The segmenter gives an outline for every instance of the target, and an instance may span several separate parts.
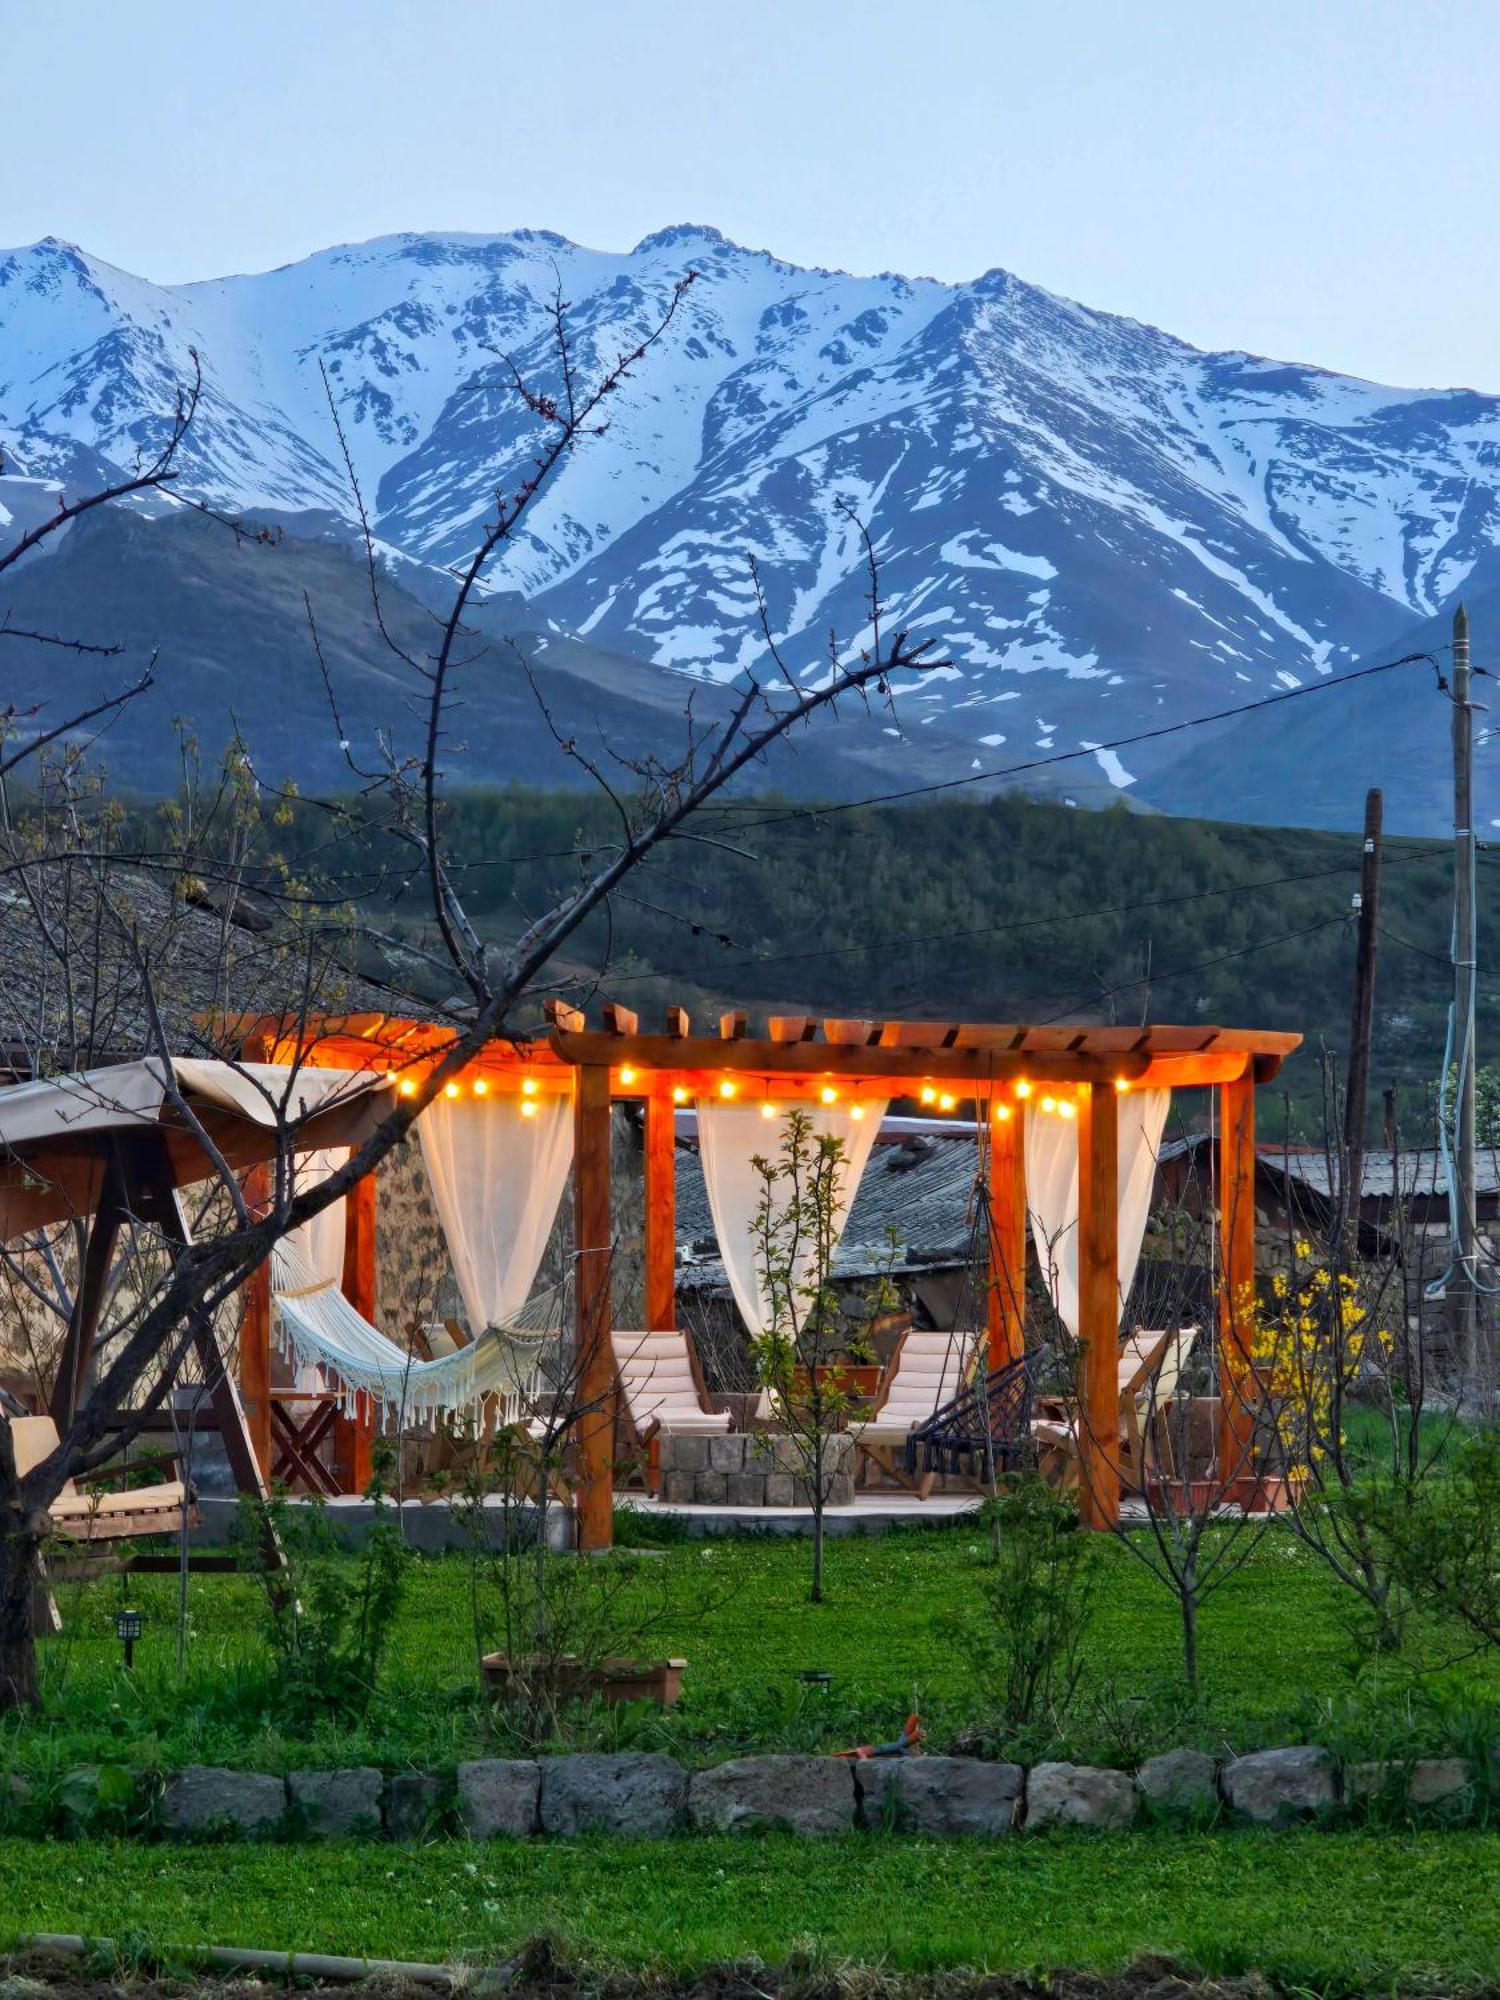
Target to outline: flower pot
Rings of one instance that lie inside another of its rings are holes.
[[[1235,1498],[1232,1487],[1226,1490],[1217,1479],[1166,1480],[1153,1476],[1147,1480],[1147,1496],[1150,1504],[1158,1513],[1186,1517],[1206,1512],[1219,1505],[1233,1504]]]
[[[499,1652],[486,1655],[482,1663],[486,1685],[502,1696],[521,1686],[540,1686],[557,1702],[596,1696],[610,1706],[638,1700],[653,1701],[663,1706],[674,1705],[680,1697],[685,1660],[680,1658],[646,1661],[609,1657],[591,1666],[571,1655],[549,1660],[514,1658]]]
[[[1241,1477],[1232,1483],[1231,1498],[1248,1512],[1263,1513],[1281,1513],[1289,1511],[1300,1497],[1306,1480],[1288,1475],[1261,1473]]]

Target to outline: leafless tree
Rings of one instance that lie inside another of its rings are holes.
[[[238,747],[224,783],[166,860],[100,849],[114,816],[107,798],[80,817],[73,752],[62,758],[67,784],[10,815],[1,862],[20,885],[26,930],[37,934],[47,990],[29,1060],[39,1074],[78,1066],[80,1053],[102,1053],[101,1037],[77,1031],[98,979],[77,983],[87,945],[74,923],[64,951],[50,931],[44,890],[81,869],[107,956],[117,1034],[111,1053],[152,1056],[162,1067],[170,1112],[213,1167],[200,1227],[175,1240],[147,1226],[138,1282],[118,1287],[94,1382],[54,1452],[18,1479],[9,1422],[0,1423],[0,1708],[36,1700],[31,1593],[51,1503],[69,1481],[103,1466],[138,1432],[191,1352],[204,1352],[214,1326],[280,1239],[345,1195],[403,1142],[431,1100],[495,1037],[522,1039],[560,951],[669,842],[694,838],[694,815],[789,731],[851,700],[892,694],[894,680],[935,664],[927,644],[880,625],[878,577],[871,561],[872,638],[848,658],[834,644],[820,683],[802,690],[784,674],[773,688],[750,674],[722,720],[707,727],[688,714],[685,743],[632,766],[591,755],[556,724],[559,745],[613,801],[619,826],[612,848],[562,897],[501,945],[486,941],[466,914],[443,823],[444,772],[456,679],[481,667],[481,642],[468,621],[488,570],[512,540],[558,464],[605,428],[607,406],[676,315],[691,275],[664,300],[659,317],[587,387],[580,381],[565,301],[553,305],[554,383],[544,390],[507,371],[535,429],[532,457],[493,494],[493,506],[425,653],[400,650],[383,618],[377,549],[355,484],[375,616],[398,658],[418,720],[414,750],[388,739],[369,769],[350,756],[350,776],[390,837],[405,845],[424,883],[438,942],[428,966],[461,991],[437,1012],[442,1032],[405,1096],[392,1093],[381,1116],[343,1165],[314,1187],[299,1187],[292,1165],[310,1124],[296,1088],[297,1061],[263,1094],[270,1160],[253,1190],[225,1157],[176,1073],[185,1026],[135,886],[161,866],[173,921],[181,916],[190,884],[225,915],[221,978],[225,1014],[244,1014],[248,984],[262,1003],[272,993],[299,1058],[307,1055],[319,1018],[338,1011],[352,928],[327,899],[279,877],[270,926],[248,955],[231,915],[251,884],[245,849],[226,836],[259,780]],[[164,455],[142,478],[61,508],[58,523],[144,487],[167,487],[195,399],[187,398]],[[241,1045],[196,1011],[198,1046],[236,1061]],[[70,734],[59,724],[0,760],[0,777]],[[499,649],[482,663],[487,673],[527,674],[515,650]],[[337,727],[337,690],[327,683]]]

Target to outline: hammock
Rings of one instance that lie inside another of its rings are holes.
[[[538,1392],[542,1348],[562,1330],[560,1323],[532,1328],[489,1326],[470,1344],[436,1360],[422,1361],[386,1337],[351,1306],[335,1280],[323,1278],[290,1239],[281,1241],[272,1252],[272,1291],[279,1349],[294,1365],[316,1367],[339,1395],[343,1408],[351,1411],[360,1393],[378,1400],[386,1428],[427,1421],[455,1411],[477,1414],[486,1397],[498,1397],[500,1423],[512,1424],[525,1418]]]

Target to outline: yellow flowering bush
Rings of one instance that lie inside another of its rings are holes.
[[[1250,1353],[1261,1398],[1262,1418],[1291,1478],[1315,1478],[1325,1458],[1338,1455],[1346,1441],[1342,1426],[1345,1403],[1367,1362],[1391,1349],[1393,1336],[1374,1324],[1357,1276],[1313,1259],[1308,1242],[1298,1239],[1290,1267],[1273,1273],[1270,1282],[1271,1301],[1258,1303],[1252,1318]]]

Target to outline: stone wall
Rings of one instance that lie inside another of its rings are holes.
[[[1031,1766],[943,1755],[864,1760],[805,1754],[750,1755],[691,1773],[672,1757],[651,1752],[471,1760],[444,1774],[404,1771],[389,1777],[374,1767],[277,1775],[193,1766],[160,1779],[137,1773],[137,1823],[179,1838],[380,1837],[417,1841],[452,1832],[473,1839],[604,1834],[663,1837],[687,1830],[718,1834],[776,1829],[808,1838],[880,1829],[929,1837],[999,1837],[1062,1826],[1109,1832],[1143,1821],[1203,1825],[1221,1819],[1273,1828],[1387,1813],[1448,1825],[1472,1819],[1488,1798],[1488,1778],[1457,1757],[1341,1767],[1328,1749],[1300,1744],[1216,1760],[1198,1749],[1180,1748],[1152,1758],[1133,1771],[1052,1761]],[[5,1796],[6,1824],[26,1826],[48,1808],[14,1777]],[[66,1782],[74,1830],[87,1829],[89,1785],[99,1773],[76,1772]],[[100,1810],[120,1816],[114,1792]]]
[[[792,1439],[767,1433],[732,1433],[710,1436],[663,1435],[660,1440],[661,1498],[666,1504],[749,1507],[808,1507],[812,1497],[805,1456]],[[846,1507],[854,1502],[855,1448],[853,1439],[845,1432],[827,1438],[824,1449],[825,1505]]]

